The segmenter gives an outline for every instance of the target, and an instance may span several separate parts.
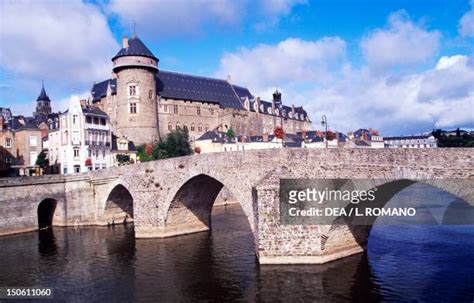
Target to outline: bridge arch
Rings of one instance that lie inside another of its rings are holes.
[[[52,198],[46,198],[39,203],[37,210],[38,224],[38,228],[41,230],[51,228],[53,225],[53,220],[55,212],[57,205],[57,200],[56,200]]]
[[[224,186],[228,189],[234,198],[238,201],[247,217],[250,227],[254,233],[254,221],[250,191],[248,196],[243,193],[238,189],[227,186],[223,180],[217,178],[204,173],[200,173],[190,177],[174,192],[170,193],[171,197],[166,212],[164,223],[167,236],[210,230],[211,226],[211,216],[214,203],[219,193]],[[236,179],[235,182],[240,182]]]
[[[112,188],[109,192],[106,198],[104,208],[104,212],[100,220],[101,224],[115,224],[133,222],[134,216],[134,209],[133,204],[134,200],[132,195],[125,185],[118,183],[114,183]]]
[[[372,183],[377,189],[376,197],[375,201],[368,203],[367,207],[371,207],[383,208],[398,194],[407,188],[415,184],[423,184],[442,191],[464,201],[467,211],[474,213],[474,198],[468,188],[472,188],[473,180],[459,180],[427,179],[423,180],[411,179],[388,179],[386,180],[372,180],[367,184]],[[364,249],[366,249],[372,228],[378,217],[366,217],[361,220],[353,217],[348,219],[337,218],[339,224],[334,224],[321,229],[324,242],[322,245],[322,250],[336,251],[346,244],[339,239],[349,237],[354,239],[357,244]],[[349,213],[349,209],[356,206],[351,204],[346,207],[347,213]],[[346,224],[340,224],[344,219]],[[374,187],[368,187],[365,189],[370,189]],[[421,206],[416,204],[413,206]]]

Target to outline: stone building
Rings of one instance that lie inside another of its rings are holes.
[[[307,113],[302,107],[277,106],[281,93],[275,92],[272,102],[265,101],[251,94],[247,88],[235,85],[226,80],[198,76],[162,70],[158,68],[159,59],[150,51],[137,36],[130,39],[123,37],[122,48],[113,58],[112,78],[95,84],[91,90],[92,102],[110,116],[114,133],[119,137],[124,137],[139,144],[155,141],[173,130],[184,128],[188,129],[192,141],[198,138],[207,131],[213,130],[224,131],[231,128],[239,135],[259,135],[272,133],[275,126],[283,123],[286,132],[293,133],[311,128],[311,121]]]

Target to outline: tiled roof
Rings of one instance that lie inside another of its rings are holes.
[[[134,37],[128,40],[128,46],[127,48],[123,48],[111,59],[114,60],[119,57],[128,56],[141,56],[148,57],[153,59],[158,60],[154,55],[137,36]]]

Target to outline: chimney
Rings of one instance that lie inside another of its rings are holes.
[[[232,78],[231,80],[231,75],[227,75],[227,81],[230,85]]]
[[[3,131],[4,119],[3,115],[0,115],[0,131]]]
[[[128,40],[127,36],[123,36],[122,41],[122,48],[128,48]]]
[[[292,113],[293,117],[295,113],[295,107],[293,103],[292,105]]]
[[[87,100],[85,99],[81,99],[80,101],[81,107],[86,107],[87,103]]]
[[[268,133],[263,133],[262,138],[263,142],[268,142],[269,137]]]
[[[24,126],[25,125],[25,121],[24,116],[18,116],[18,122]]]
[[[306,137],[306,132],[307,131],[303,130],[301,132],[301,138],[304,140]]]

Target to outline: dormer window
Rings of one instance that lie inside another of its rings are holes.
[[[246,98],[244,102],[244,108],[247,110],[249,110],[249,100]]]
[[[267,109],[268,114],[272,114],[272,109],[273,108],[269,107]]]

